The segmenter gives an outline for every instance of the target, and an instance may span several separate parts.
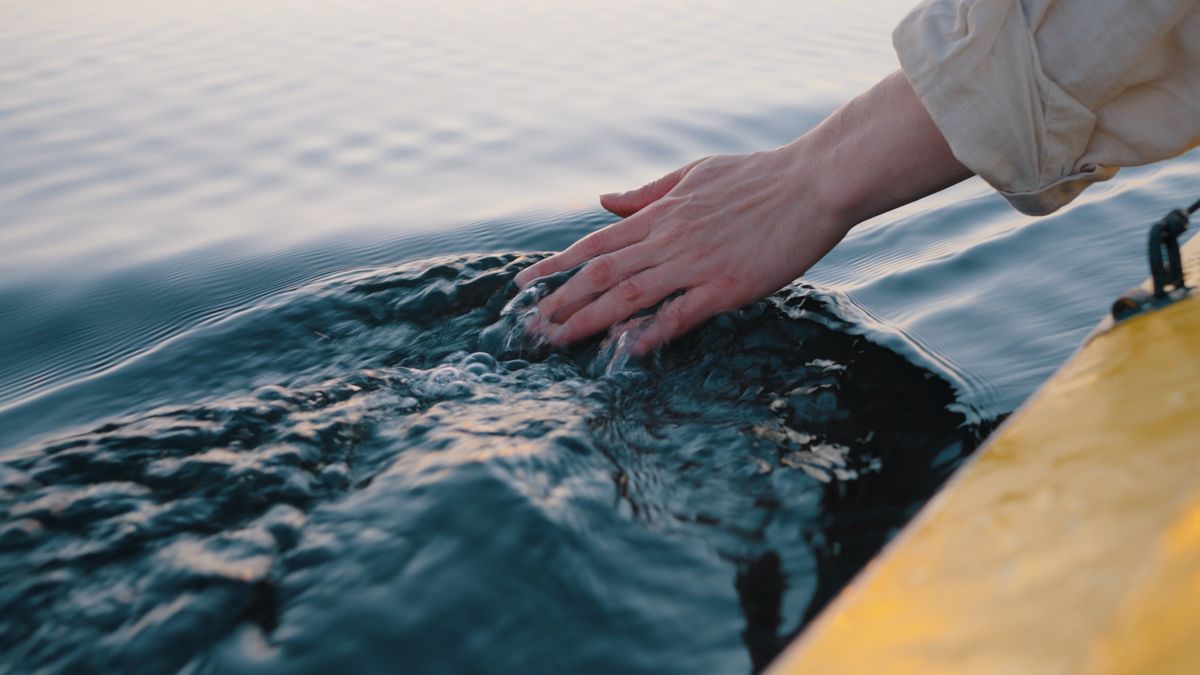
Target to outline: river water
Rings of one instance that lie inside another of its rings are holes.
[[[609,221],[593,195],[636,186],[698,156],[782,145],[897,66],[888,35],[910,1],[828,2],[382,2],[0,2],[0,592],[0,670],[188,672],[748,672],[762,667],[922,504],[992,428],[1066,359],[1116,295],[1143,278],[1144,225],[1200,191],[1198,155],[1123,173],[1050,218],[1023,218],[976,180],[864,224],[801,281],[763,302],[717,319],[643,362],[627,362],[598,340],[555,354],[510,340],[515,272]]]

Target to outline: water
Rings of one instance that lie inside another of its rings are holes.
[[[1063,362],[1117,294],[1143,277],[1143,225],[1200,190],[1198,155],[1124,173],[1051,218],[1021,218],[976,180],[863,225],[799,284],[750,309],[719,319],[645,363],[622,364],[595,341],[561,354],[517,353],[494,340],[516,269],[608,222],[593,195],[637,185],[698,156],[776,146],[809,129],[837,104],[897,67],[887,37],[909,2],[819,3],[516,2],[197,3],[0,3],[0,596],[0,670],[87,670],[511,672],[745,672],[762,666],[919,506],[993,425]]]

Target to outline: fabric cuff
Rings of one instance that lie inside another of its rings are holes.
[[[1035,40],[1020,3],[1007,0],[926,0],[906,16],[893,32],[893,42],[903,70],[957,159],[1001,193],[1015,209],[1030,215],[1046,215],[1070,202],[1092,183],[1112,178],[1117,169],[1095,165],[1073,166],[1085,149],[1095,126],[1096,116],[1045,75],[1040,65]]]

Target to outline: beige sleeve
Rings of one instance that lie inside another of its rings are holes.
[[[1144,164],[1172,157],[1200,144],[1200,0],[925,0],[897,26],[892,38],[904,71],[958,159],[1003,194],[1016,209],[1035,216],[1050,213],[1071,201],[1090,184],[1111,178],[1119,167]]]

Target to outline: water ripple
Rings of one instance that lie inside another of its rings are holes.
[[[1118,293],[1144,277],[1144,225],[1194,195],[1200,159],[1194,154],[1093,187],[1074,206],[1043,220],[1020,218],[976,180],[861,226],[798,286],[723,318],[646,362],[622,365],[596,341],[569,352],[514,354],[487,339],[512,295],[511,274],[532,257],[492,252],[557,250],[614,219],[596,209],[594,194],[636,186],[701,155],[752,151],[787,142],[896,65],[888,35],[912,0],[830,3],[592,0],[572,3],[393,0],[109,3],[54,0],[7,4],[0,26],[0,583],[0,670],[396,671],[742,672],[761,667],[960,461],[991,422],[1016,406],[1065,359]]]
[[[535,257],[503,255],[432,260],[312,283],[174,340],[92,382],[110,397],[100,419],[70,434],[19,444],[0,454],[0,565],[4,663],[21,669],[202,669],[321,670],[335,663],[358,670],[389,662],[387,654],[427,654],[413,672],[472,669],[498,645],[508,645],[501,670],[519,671],[533,659],[575,672],[688,672],[707,663],[739,670],[767,660],[971,450],[988,426],[964,416],[948,380],[853,332],[830,294],[799,286],[721,318],[649,359],[596,378],[609,356],[598,340],[563,352],[525,352],[489,338],[491,325],[503,332],[515,274]],[[617,649],[551,649],[597,633]],[[779,619],[765,623],[740,608],[765,602],[778,607]],[[766,565],[775,581],[764,584],[750,571]]]

